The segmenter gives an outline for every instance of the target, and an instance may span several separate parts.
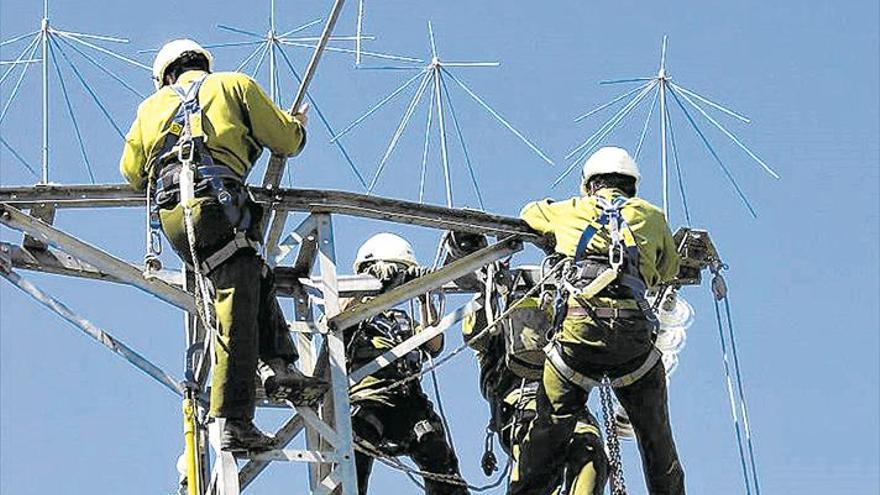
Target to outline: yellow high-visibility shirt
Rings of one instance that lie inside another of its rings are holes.
[[[176,83],[185,86],[206,76],[199,92],[199,101],[203,114],[203,127],[206,145],[214,161],[229,167],[244,179],[265,148],[276,154],[287,156],[297,154],[305,144],[305,128],[287,112],[277,107],[254,80],[244,74],[231,72],[207,74],[203,71],[193,70],[181,74]],[[166,86],[149,97],[139,106],[136,118],[127,134],[119,170],[134,189],[141,190],[145,188],[149,167],[159,154],[181,100],[170,87]]]
[[[674,279],[679,269],[680,258],[664,215],[660,209],[641,198],[633,197],[628,200],[620,210],[632,233],[624,231],[620,234],[630,239],[634,237],[640,256],[640,272],[649,288]],[[557,203],[548,199],[527,204],[519,215],[532,228],[542,234],[555,234],[555,251],[567,256],[573,256],[584,229],[591,223],[598,225],[597,221],[603,211],[594,197],[574,197]],[[607,229],[600,229],[588,244],[587,253],[607,254],[610,242],[610,237]],[[609,201],[623,192],[610,188],[604,188],[597,193]]]

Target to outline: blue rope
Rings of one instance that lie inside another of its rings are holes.
[[[0,144],[2,144],[35,178],[40,179],[39,175],[36,171],[15,149],[4,139],[0,135]]]
[[[59,43],[52,38],[50,38],[58,49],[64,59],[68,64],[75,75],[83,87],[88,93],[121,138],[125,139],[125,134],[113,118],[106,107],[94,91],[85,80],[83,76],[70,59]]]
[[[742,408],[743,420],[752,473],[752,477],[755,487],[756,494],[760,495],[760,488],[759,484],[753,444],[751,437],[751,430],[748,419],[748,411],[739,362],[734,328],[732,322],[730,305],[728,295],[724,299],[725,310],[728,326],[728,330],[734,362],[734,369],[737,386]]]
[[[341,153],[358,180],[364,188],[367,189],[367,184],[362,174],[351,158],[346,150],[339,140],[335,140],[334,143]],[[305,95],[314,107],[315,112],[331,136],[335,136],[335,132],[331,125],[322,112],[308,90]],[[295,78],[301,84],[302,80],[289,58],[284,48],[279,46],[278,49],[285,63]]]
[[[60,37],[61,42],[62,42],[75,51],[100,70],[118,82],[124,87],[140,98],[145,99],[146,96],[133,87],[123,79],[115,74],[95,59],[83,51],[77,46],[66,39],[67,38]]]
[[[485,206],[481,190],[478,183],[475,172],[464,138],[448,88],[446,81],[441,75],[439,77],[447,103],[449,106],[453,122],[465,160],[466,165],[479,202],[481,210],[485,210]]]
[[[691,220],[682,170],[679,160],[677,145],[669,112],[669,108],[667,105],[666,112],[667,129],[669,130],[670,142],[673,154],[673,159],[676,171],[678,186],[683,206],[687,226],[691,226]]]
[[[685,107],[672,87],[667,89],[672,96],[685,115],[690,124],[701,139],[703,143],[716,161],[735,189],[740,198],[754,218],[757,218],[757,214],[743,191],[728,168],[723,162],[702,131],[696,123],[690,113]]]
[[[74,112],[67,88],[66,83],[59,66],[55,52],[55,49],[50,43],[49,48],[49,52],[52,58],[53,66],[59,79],[63,97],[64,97],[69,115],[73,124],[81,155],[85,163],[92,185],[96,182],[92,167],[86,151],[84,142],[77,119]]]
[[[743,445],[742,434],[736,412],[736,400],[733,395],[733,391],[730,385],[731,379],[730,365],[728,361],[727,349],[719,305],[718,300],[713,298],[716,317],[723,358],[725,373],[728,385],[729,398],[733,417],[742,471],[747,494],[751,495],[751,485],[748,472]]]

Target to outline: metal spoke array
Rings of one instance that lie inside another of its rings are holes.
[[[576,118],[574,122],[579,122],[602,111],[623,104],[620,108],[584,141],[572,150],[565,158],[570,161],[564,172],[558,176],[552,186],[557,186],[563,181],[625,121],[628,116],[651,95],[651,102],[635,148],[634,156],[639,159],[646,136],[659,101],[660,144],[663,208],[668,217],[670,205],[669,192],[670,187],[668,149],[672,150],[675,174],[686,222],[690,226],[691,219],[683,173],[679,160],[678,149],[670,111],[669,96],[704,145],[752,216],[756,216],[755,210],[742,188],[727,165],[723,161],[692,114],[693,109],[744,152],[773,178],[780,179],[779,175],[738,137],[708,112],[707,108],[744,123],[751,123],[747,117],[673,81],[666,71],[667,36],[663,36],[660,66],[656,76],[627,78],[601,81],[600,84],[609,85],[638,83],[637,87],[619,95],[610,101]]]
[[[221,30],[247,38],[246,40],[205,45],[205,48],[252,47],[247,56],[235,70],[246,71],[256,78],[262,73],[264,66],[268,63],[268,85],[270,98],[280,106],[284,97],[280,81],[282,64],[300,84],[302,79],[291,58],[288,47],[303,48],[313,51],[321,38],[316,35],[303,33],[322,24],[323,19],[315,19],[283,32],[277,30],[275,0],[270,0],[267,34],[263,34],[233,26],[223,24],[216,26]],[[375,39],[362,33],[363,5],[359,9],[358,33],[354,36],[329,36],[328,42],[355,42],[356,46],[352,49],[341,46],[326,46],[325,50],[329,52],[355,54],[358,64],[362,57],[367,57],[409,63],[422,63],[422,60],[383,53],[361,50],[362,41]],[[331,139],[362,187],[367,188],[367,181],[339,139]],[[327,133],[332,137],[338,134],[311,93],[307,91],[306,96]]]
[[[31,66],[40,65],[42,90],[41,101],[41,173],[24,158],[23,154],[5,139],[0,138],[0,142],[30,174],[43,183],[50,182],[50,101],[51,73],[57,78],[58,84],[85,169],[91,182],[95,183],[96,178],[80,123],[65,73],[72,75],[118,135],[124,139],[123,130],[95,89],[66,50],[71,50],[102,74],[108,76],[134,95],[143,98],[143,94],[121,76],[96,57],[94,53],[149,71],[150,67],[97,43],[127,44],[129,39],[97,34],[93,34],[57,29],[49,24],[49,2],[44,0],[41,28],[36,31],[16,36],[0,42],[0,47],[25,44],[15,59],[1,62],[4,69],[0,82],[14,81],[5,102],[0,107],[0,125],[7,118],[19,94]]]
[[[432,24],[428,21],[428,35],[431,57],[430,63],[421,67],[405,66],[359,67],[364,70],[418,71],[403,83],[334,136],[333,141],[337,141],[363,123],[383,107],[415,85],[416,89],[411,95],[400,120],[380,160],[367,189],[369,193],[374,192],[391,158],[415,113],[423,100],[427,100],[426,123],[419,181],[419,202],[425,200],[428,161],[431,148],[432,131],[436,131],[440,166],[443,175],[446,205],[450,207],[454,205],[454,198],[447,118],[451,117],[455,140],[463,156],[464,164],[481,209],[485,208],[484,197],[479,185],[473,161],[467,147],[461,122],[456,112],[449,86],[449,80],[481,107],[496,121],[513,134],[544,161],[552,165],[553,161],[529,139],[460,79],[450,68],[484,68],[497,67],[501,64],[497,62],[443,61],[439,56]],[[417,59],[405,59],[412,62]]]

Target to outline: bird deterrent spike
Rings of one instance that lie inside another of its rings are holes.
[[[447,201],[447,206],[451,208],[453,204],[453,199],[451,177],[451,169],[448,156],[448,143],[442,97],[440,86],[440,74],[439,70],[436,66],[433,71],[433,84],[437,108],[439,133],[440,137],[441,159],[443,167]]]
[[[31,42],[27,44],[15,61],[20,61],[25,59],[26,55],[41,39],[41,35],[38,35],[33,38]],[[0,77],[0,85],[8,77],[19,64],[11,64],[9,68],[5,71],[2,77]],[[33,58],[34,54],[33,50],[27,57],[29,59]],[[25,65],[25,69],[28,67]]]
[[[669,107],[668,104],[665,108],[666,129],[668,129],[670,145],[673,157],[673,161],[676,171],[677,180],[687,227],[692,225],[683,174],[679,159],[678,153],[677,142],[675,138],[674,129],[671,123],[671,117],[669,111]]]
[[[659,94],[659,90],[654,92],[651,104],[642,130],[640,135],[634,155],[634,158],[637,162],[649,127],[652,116],[657,104]]]
[[[636,77],[634,78],[628,78],[609,80],[603,80],[598,83],[601,85],[609,85],[630,83],[637,82],[646,82],[651,81],[656,79],[656,77]]]
[[[453,124],[455,128],[469,174],[481,209],[485,211],[485,206],[481,189],[477,180],[475,171],[464,139],[464,135],[460,126],[451,96],[447,85],[445,79],[440,78],[444,95],[452,117]]]
[[[64,31],[53,29],[52,31],[57,34],[61,34],[61,33],[76,37],[101,41],[126,44],[131,42],[129,39],[104,35],[99,35],[87,33],[74,32],[70,31]]]
[[[35,31],[33,32],[24,34],[16,36],[7,40],[0,42],[0,47],[8,45],[27,38],[35,36],[41,33],[40,31]]]
[[[152,68],[133,59],[124,56],[117,53],[94,44],[70,35],[52,30],[50,30],[50,33],[58,35],[98,51],[117,59],[146,70],[152,71]]]
[[[649,78],[649,81],[642,85],[622,94],[610,101],[574,119],[574,122],[579,122],[601,111],[638,92],[651,85],[653,81],[656,81],[656,78]]]
[[[631,106],[636,105],[649,92],[656,87],[657,82],[647,83],[644,87],[636,88],[641,90],[638,95],[635,96],[614,114],[592,135],[588,138],[580,145],[566,155],[564,159],[569,159],[591,143],[595,137],[604,132],[605,128],[610,125],[612,125],[612,122],[619,121],[619,117],[627,113]]]
[[[723,162],[705,135],[696,123],[690,113],[679,98],[676,91],[669,91],[692,127],[715,160],[722,170],[753,217],[757,219],[757,215],[750,202],[727,166]]]
[[[335,143],[363,188],[367,188],[366,182],[361,172],[355,164],[345,148],[340,141]],[[310,92],[306,91],[306,96],[309,100],[314,108],[317,115],[327,130],[330,135],[336,134],[331,125],[324,115],[320,108],[312,97]],[[301,85],[302,78],[295,68],[292,62],[283,47],[279,46],[278,48],[283,60],[291,73]]]
[[[58,38],[60,41],[73,50],[101,71],[119,83],[124,87],[140,98],[143,99],[147,97],[119,76],[113,72],[94,58],[86,53],[78,47],[64,38]]]
[[[368,188],[368,192],[372,193],[389,159],[418,104],[426,90],[431,77],[431,73],[426,73],[423,77],[423,79],[415,94],[409,104],[390,142],[375,174]]]
[[[734,134],[729,131],[715,119],[711,116],[691,99],[687,94],[681,93],[681,97],[685,99],[688,103],[696,109],[711,123],[729,138],[759,164],[760,164],[767,173],[776,179],[780,179],[780,176],[738,138]],[[677,93],[677,91],[672,90],[672,92]]]
[[[388,60],[416,63],[424,63],[424,60],[418,59],[418,58],[406,57],[362,50],[361,52],[362,56]],[[315,49],[315,45],[299,42],[286,38],[278,38],[278,42],[291,46],[303,48]],[[325,51],[352,54],[356,54],[356,50],[340,47],[325,46]]]
[[[426,177],[427,175],[427,162],[430,145],[430,132],[432,127],[433,119],[435,93],[432,92],[427,114],[427,120],[424,139],[423,152],[420,174],[419,202],[423,202],[424,198]]]
[[[414,76],[394,91],[380,101],[361,116],[337,134],[331,138],[331,142],[338,140],[354,128],[360,124],[406,89],[420,77],[423,77],[427,71],[423,68],[420,73]]]
[[[654,83],[644,88],[642,92],[621,109],[596,132],[568,156],[567,159],[574,155],[579,150],[583,150],[581,153],[557,179],[553,182],[552,187],[557,187],[579,164],[586,155],[595,148],[597,144],[615,128],[646,96],[657,83]]]
[[[96,183],[92,166],[87,153],[84,141],[77,118],[72,105],[67,88],[66,82],[63,76],[55,54],[55,48],[50,44],[48,52],[51,56],[52,64],[58,77],[63,97],[65,101],[69,116],[72,122],[79,149],[92,184]]]
[[[519,131],[514,127],[489,105],[451,72],[441,67],[440,70],[447,75],[475,101],[494,117],[500,123],[516,136],[534,152],[546,162],[551,165],[555,163],[542,151]]]
[[[40,178],[39,174],[36,172],[35,168],[26,161],[1,135],[0,138],[0,144],[2,144],[35,178],[39,180]]]
[[[2,123],[8,111],[19,92],[23,80],[27,73],[28,66],[26,64],[22,69],[20,74],[7,100],[6,104],[0,112],[0,123]],[[40,44],[34,44],[28,57],[28,58],[32,58],[40,47]]]
[[[305,30],[309,28],[322,23],[324,19],[319,18],[292,29],[288,31],[277,36],[279,38],[283,38],[297,33]]]
[[[670,82],[669,84],[675,89],[696,99],[720,111],[745,123],[750,123],[750,119],[747,117],[741,114],[723,106],[693,91],[674,83]]]

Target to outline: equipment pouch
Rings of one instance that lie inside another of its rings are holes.
[[[548,342],[548,336],[553,326],[553,315],[548,311],[541,308],[540,299],[536,297],[531,297],[523,300],[509,315],[503,322],[503,326],[506,348],[505,361],[509,369],[519,377],[534,380],[540,379],[542,375],[545,356],[544,349]]]

